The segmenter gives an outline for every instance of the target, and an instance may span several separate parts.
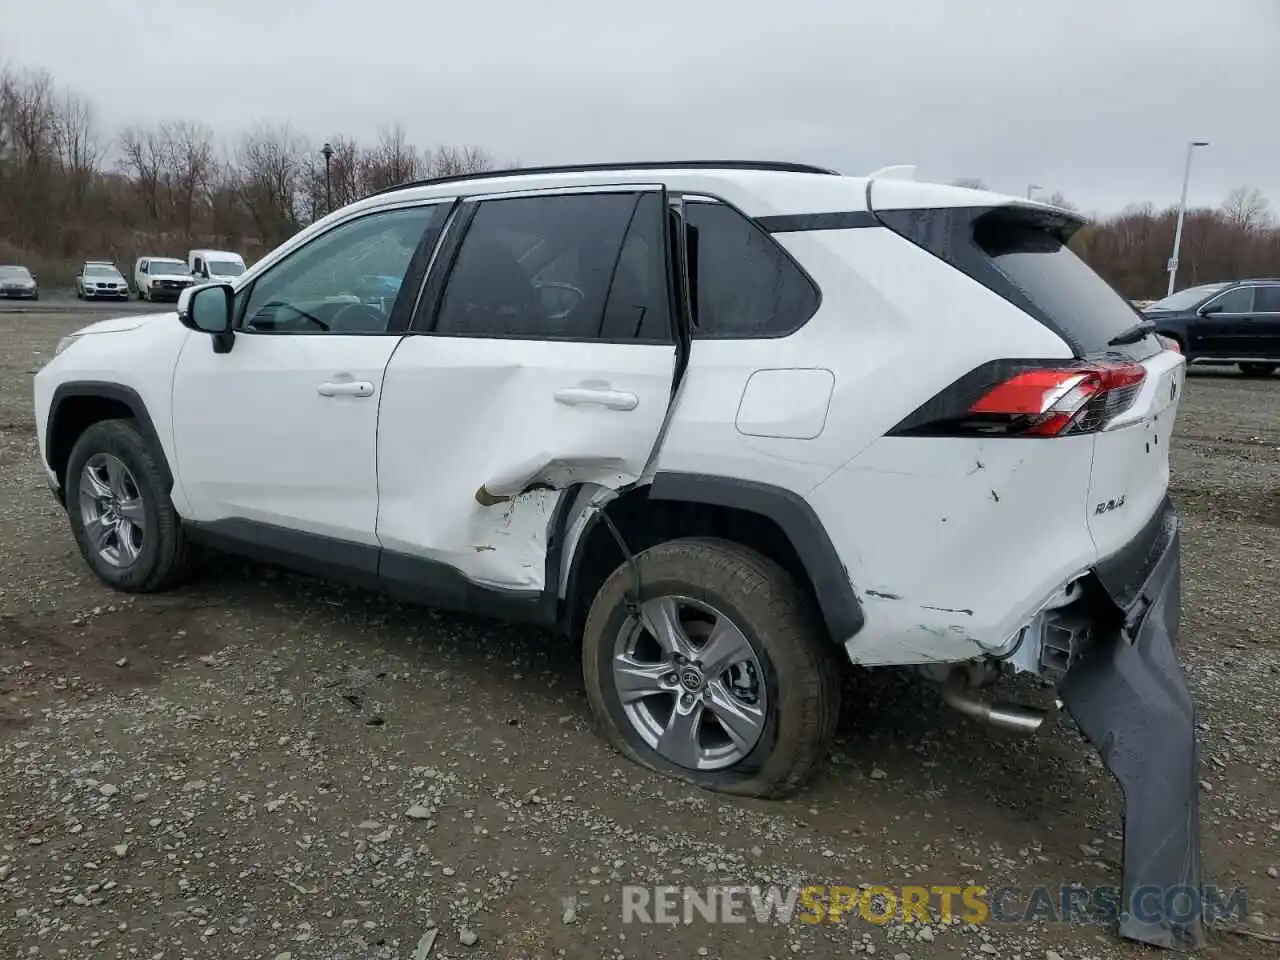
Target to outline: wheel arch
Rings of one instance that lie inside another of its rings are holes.
[[[592,598],[610,572],[625,559],[609,525],[617,529],[631,554],[678,537],[717,536],[756,549],[792,573],[811,597],[833,641],[842,643],[861,629],[865,617],[844,565],[813,508],[795,492],[759,482],[701,474],[658,473],[651,484],[626,491],[600,507],[588,507],[592,512],[572,544],[565,543],[568,533],[559,540],[571,553],[558,617],[560,629],[573,638],[579,634]]]
[[[65,490],[67,466],[73,447],[85,430],[94,424],[108,419],[131,418],[156,452],[167,493],[172,489],[173,478],[166,454],[146,405],[137,391],[124,385],[99,381],[69,381],[56,387],[50,406],[44,453],[46,462],[55,473],[61,488]]]

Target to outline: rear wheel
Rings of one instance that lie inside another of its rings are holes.
[[[142,593],[162,591],[180,583],[191,571],[190,555],[177,514],[168,495],[159,457],[132,421],[119,419],[97,422],[86,429],[72,449],[66,472],[66,500],[71,529],[81,552],[93,572],[108,585],[122,591]]]
[[[835,730],[839,707],[839,670],[830,641],[803,591],[781,567],[756,552],[725,540],[685,539],[660,544],[636,555],[636,570],[624,563],[608,577],[592,604],[584,630],[584,674],[590,703],[610,742],[624,755],[653,770],[720,792],[759,797],[782,797],[801,787],[824,758]],[[627,603],[638,578],[640,603],[634,610]]]
[[[1274,373],[1278,365],[1273,363],[1240,363],[1238,366],[1243,375],[1249,377],[1267,377]]]

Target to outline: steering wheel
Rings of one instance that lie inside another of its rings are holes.
[[[376,307],[365,303],[349,303],[339,308],[331,317],[330,328],[333,332],[386,332],[388,317],[383,311]]]

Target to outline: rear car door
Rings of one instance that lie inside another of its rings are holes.
[[[664,188],[640,185],[473,197],[458,205],[419,303],[413,330],[390,360],[383,389],[377,455],[379,490],[378,537],[384,548],[382,574],[391,583],[425,583],[446,568],[473,583],[506,590],[535,591],[544,587],[548,522],[564,488],[580,483],[618,489],[644,476],[663,429],[676,377],[677,355]]]
[[[1252,317],[1253,340],[1258,352],[1250,355],[1273,361],[1280,360],[1280,283],[1258,284],[1255,289],[1254,310]]]

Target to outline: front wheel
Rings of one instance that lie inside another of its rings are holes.
[[[838,665],[830,641],[807,596],[781,567],[754,551],[728,541],[685,538],[660,544],[635,556],[636,571],[624,563],[608,577],[591,605],[583,634],[584,674],[590,704],[611,743],[627,757],[656,771],[719,792],[758,797],[784,797],[803,785],[825,757],[838,720],[840,687]],[[627,600],[638,578],[640,603],[632,610]]]
[[[160,592],[178,584],[190,572],[190,555],[177,514],[167,492],[159,451],[155,451],[132,420],[115,419],[98,422],[88,427],[76,442],[69,457],[66,476],[66,500],[71,528],[79,549],[94,573],[106,584],[118,590],[136,593]]]
[[[1274,373],[1278,365],[1273,363],[1240,363],[1238,366],[1243,376],[1250,377],[1267,377]]]

